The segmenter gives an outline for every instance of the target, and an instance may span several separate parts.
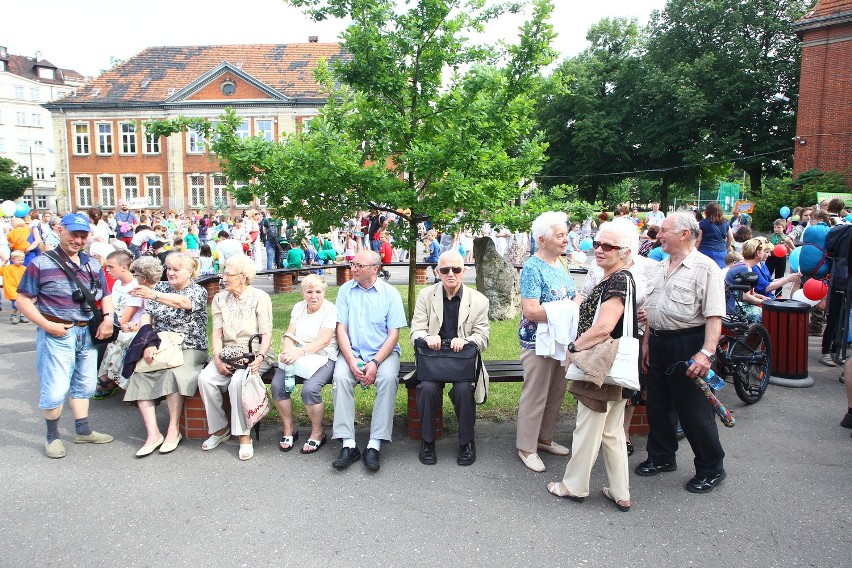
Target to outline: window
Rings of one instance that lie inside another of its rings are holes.
[[[205,177],[202,175],[192,175],[190,178],[190,206],[194,208],[201,208],[205,206]]]
[[[31,208],[32,208],[32,198],[30,194],[25,194],[22,198],[24,203]]]
[[[36,87],[32,87],[31,89],[30,87],[30,100],[34,101],[38,101],[40,98],[40,89]]]
[[[26,118],[26,113],[22,112],[16,112],[16,125],[21,126],[25,126],[27,125]]]
[[[249,121],[244,121],[236,128],[236,133],[237,137],[241,140],[247,139],[250,135]]]
[[[40,67],[38,70],[38,74],[40,78],[47,79],[55,79],[55,70],[51,68]]]
[[[149,198],[149,204],[153,207],[162,207],[162,194],[161,177],[158,175],[148,175],[145,177],[146,185],[146,191]]]
[[[111,176],[100,176],[99,178],[100,194],[101,202],[104,207],[114,208],[116,203],[115,194],[115,179]]]
[[[46,175],[45,168],[43,167],[36,167],[34,168],[35,172],[35,179],[38,180],[44,180],[46,179]]]
[[[160,137],[155,137],[146,133],[145,138],[145,148],[144,152],[147,154],[160,154]]]
[[[57,98],[63,98],[67,96],[67,91],[61,90],[59,90],[57,94]]]
[[[253,199],[252,197],[249,197],[249,201],[245,202],[237,200],[235,204],[236,207],[246,208],[250,207]],[[240,189],[245,187],[249,184],[241,183],[235,183],[234,185],[235,189]]]
[[[89,146],[89,125],[84,123],[82,124],[74,124],[74,155],[87,155],[90,153]]]
[[[98,154],[105,155],[109,155],[113,153],[112,124],[110,123],[97,123],[98,141]]]
[[[125,200],[128,200],[140,197],[139,192],[138,180],[136,176],[122,176],[122,183],[124,191],[123,194]]]
[[[22,86],[15,86],[14,89],[14,98],[20,100],[24,99],[24,87]]]
[[[188,153],[193,154],[204,154],[204,138],[201,134],[194,130],[189,130],[188,135]]]
[[[257,130],[256,135],[261,137],[270,142],[273,140],[273,124],[272,120],[256,120],[256,128]]]
[[[212,205],[218,209],[224,209],[228,207],[227,180],[226,176],[219,174],[217,175],[213,175],[212,200]]]
[[[47,196],[39,195],[37,197],[37,208],[41,210],[47,209]]]
[[[136,154],[136,126],[132,123],[121,123],[121,154]]]
[[[31,125],[34,127],[40,127],[42,126],[41,121],[41,115],[37,113],[33,113],[32,115],[31,113]]]
[[[87,176],[77,176],[78,202],[79,207],[92,207],[92,195],[91,178]]]
[[[27,139],[18,139],[18,153],[28,154],[31,150],[29,142]]]
[[[42,140],[33,140],[32,143],[32,152],[38,154],[42,154],[45,152],[44,145]]]

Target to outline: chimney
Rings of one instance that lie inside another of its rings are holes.
[[[41,60],[42,58],[42,52],[40,51],[36,51],[35,54],[35,61],[37,62]]]
[[[318,36],[309,36],[308,39],[309,43],[318,43],[318,39],[319,40]]]

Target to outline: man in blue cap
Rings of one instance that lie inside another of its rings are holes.
[[[112,436],[92,431],[88,419],[89,399],[95,392],[97,380],[96,352],[87,324],[94,314],[78,287],[55,261],[52,253],[38,256],[28,267],[19,285],[17,304],[21,312],[33,323],[38,326],[36,366],[40,384],[39,408],[43,410],[47,427],[45,450],[49,458],[62,458],[67,454],[58,432],[58,424],[66,396],[75,418],[75,443],[103,444],[113,441]],[[97,260],[83,252],[91,228],[86,216],[78,213],[63,216],[58,228],[59,245],[55,250],[55,258],[64,263],[101,304],[104,318],[96,333],[98,339],[110,336],[113,330],[113,304],[102,267]]]

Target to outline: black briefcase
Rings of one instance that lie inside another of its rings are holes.
[[[448,383],[463,382],[475,382],[482,370],[482,364],[481,355],[475,343],[469,341],[460,352],[456,352],[451,349],[449,341],[443,341],[439,351],[430,350],[424,338],[419,338],[414,341],[416,368],[416,377],[419,381]]]

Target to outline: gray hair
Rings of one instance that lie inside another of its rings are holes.
[[[301,280],[300,289],[303,293],[310,286],[321,288],[323,291],[327,291],[327,284],[323,278],[316,274],[309,274]]]
[[[621,258],[632,260],[638,254],[639,239],[637,227],[632,221],[624,217],[620,217],[601,224],[598,230],[598,235],[607,232],[616,236],[616,243],[611,243],[624,248],[620,252]]]
[[[253,259],[244,255],[236,255],[228,258],[226,262],[226,267],[231,267],[237,269],[238,272],[246,276],[246,284],[250,286],[257,271],[255,263]]]
[[[163,272],[163,265],[157,257],[151,256],[142,256],[131,263],[129,267],[130,271],[141,276],[145,281],[155,283],[161,280]]]
[[[553,226],[563,224],[567,227],[568,217],[566,213],[562,212],[548,211],[538,216],[533,222],[531,227],[531,231],[534,241],[538,241],[540,237],[549,238],[554,234]]]
[[[691,234],[691,239],[694,241],[698,239],[699,233],[699,227],[694,214],[691,212],[681,211],[670,214],[675,218],[675,224],[674,231],[690,230]]]
[[[382,266],[381,257],[377,252],[370,250],[363,250],[359,251],[369,256],[370,260],[370,264],[373,264],[377,266]]]
[[[454,249],[449,249],[451,250],[444,251],[439,257],[438,265],[442,265],[441,261],[448,262],[452,260],[459,260],[464,266],[464,259],[458,251]]]

